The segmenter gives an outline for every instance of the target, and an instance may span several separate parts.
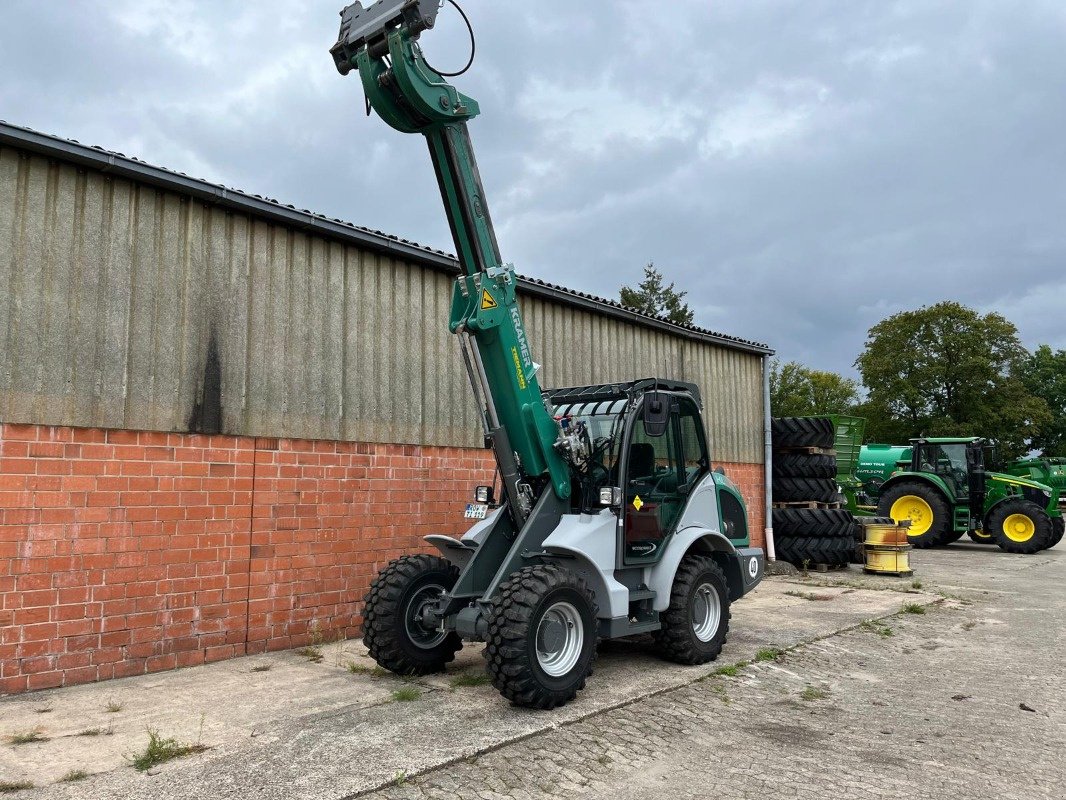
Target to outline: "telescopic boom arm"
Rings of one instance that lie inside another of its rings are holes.
[[[483,415],[486,436],[495,451],[510,511],[521,525],[547,478],[560,500],[571,496],[571,474],[567,464],[555,448],[561,431],[542,398],[532,354],[515,296],[516,280],[513,266],[502,262],[466,122],[479,114],[478,103],[455,89],[426,63],[417,41],[422,32],[434,26],[439,8],[437,0],[381,0],[365,8],[359,1],[343,9],[340,37],[330,51],[341,75],[357,68],[369,106],[390,126],[405,133],[421,133],[426,137],[462,270],[453,290],[450,329],[460,337],[463,354]]]

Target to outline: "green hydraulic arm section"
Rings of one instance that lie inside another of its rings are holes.
[[[341,75],[358,69],[368,105],[390,126],[403,132],[425,135],[462,270],[453,290],[450,330],[460,336],[461,349],[482,413],[486,437],[495,452],[509,509],[521,526],[546,479],[562,501],[571,494],[571,474],[566,462],[553,448],[561,432],[543,400],[529,343],[516,299],[516,276],[512,266],[502,262],[466,123],[479,114],[478,102],[460,93],[427,63],[417,42],[421,32],[434,26],[439,0],[381,0],[365,7],[359,1],[343,9],[340,37],[330,52]]]

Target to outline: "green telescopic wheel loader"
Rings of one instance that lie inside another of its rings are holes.
[[[516,705],[549,709],[573,700],[590,673],[598,639],[650,633],[662,657],[685,665],[716,659],[725,641],[732,603],[753,589],[763,577],[764,551],[750,546],[747,512],[739,490],[724,473],[711,469],[697,385],[657,378],[542,391],[517,300],[515,269],[502,261],[466,123],[479,115],[478,102],[459,92],[427,63],[417,40],[436,23],[439,0],[382,0],[365,7],[359,1],[342,10],[339,39],[330,50],[339,73],[358,72],[368,107],[395,130],[425,136],[462,270],[454,286],[449,328],[455,335],[480,413],[486,444],[495,453],[500,487],[479,486],[465,513],[473,526],[458,540],[443,535],[425,537],[440,555],[407,555],[388,564],[373,581],[364,608],[364,642],[380,666],[403,675],[441,672],[465,641],[484,641],[488,672],[496,688]]]

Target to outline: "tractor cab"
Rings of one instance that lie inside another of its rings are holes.
[[[967,438],[917,438],[911,440],[912,450],[910,472],[928,474],[938,476],[955,507],[957,522],[965,522],[968,527],[980,527],[984,512],[986,485],[985,456],[987,442],[984,438],[971,437]]]

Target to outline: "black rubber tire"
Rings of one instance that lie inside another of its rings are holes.
[[[929,505],[933,514],[933,522],[927,531],[920,535],[912,535],[908,527],[908,542],[916,548],[925,548],[938,546],[944,543],[947,537],[954,533],[952,513],[946,498],[937,490],[928,484],[916,481],[906,481],[892,486],[882,494],[878,504],[878,515],[888,517],[893,504],[900,498],[910,495],[920,497]]]
[[[597,632],[596,607],[593,594],[581,578],[569,570],[556,564],[544,564],[516,570],[501,586],[489,612],[488,637],[485,652],[488,673],[493,684],[502,695],[516,705],[529,708],[551,709],[569,702],[584,687],[596,655]],[[569,672],[559,677],[550,676],[539,665],[536,654],[538,627],[545,611],[559,601],[569,602],[578,612],[584,624],[584,637],[578,661]]]
[[[833,448],[835,441],[835,428],[831,419],[824,417],[781,417],[772,419],[772,446],[776,448],[791,447],[806,447]]]
[[[852,529],[853,548],[849,563],[854,564],[865,564],[865,529],[863,525],[855,522]]]
[[[728,586],[724,573],[711,557],[697,555],[687,555],[682,560],[675,575],[671,591],[670,605],[661,616],[662,628],[652,634],[661,657],[676,663],[688,665],[702,664],[716,659],[722,650],[729,629],[730,609]],[[691,621],[692,607],[696,591],[702,584],[711,584],[718,596],[720,615],[718,627],[712,637],[706,642],[700,640],[695,634]]]
[[[986,518],[984,529],[990,534],[997,545],[1006,552],[1020,554],[1033,554],[1049,547],[1054,535],[1052,520],[1044,509],[1032,502],[1022,499],[1011,499],[1003,502],[993,508]],[[1022,515],[1027,517],[1034,523],[1034,532],[1029,539],[1023,542],[1014,541],[1007,536],[1004,525],[1005,521],[1012,515]]]
[[[788,478],[775,478],[773,482],[772,490],[774,502],[800,502],[809,501],[829,503],[837,501],[838,487],[836,479]]]
[[[970,530],[967,534],[971,541],[975,543],[982,544],[994,545],[995,543],[990,535],[985,535],[982,531]]]
[[[775,481],[779,478],[806,478],[835,479],[837,474],[836,457],[832,455],[824,454],[796,452],[785,452],[773,455],[772,474]]]
[[[856,545],[851,536],[829,538],[803,537],[791,537],[775,538],[776,555],[778,559],[791,563],[797,567],[812,566],[817,564],[838,565],[847,564],[854,553]]]
[[[363,640],[372,658],[383,668],[400,675],[423,675],[442,672],[462,646],[462,640],[453,631],[432,647],[420,646],[410,634],[405,620],[408,604],[414,600],[419,590],[429,584],[434,584],[448,591],[453,587],[459,575],[458,568],[442,557],[430,555],[406,555],[391,562],[377,575],[364,599],[364,631]]]
[[[819,538],[846,537],[853,534],[854,517],[850,512],[842,509],[822,509],[778,508],[772,510],[772,522],[775,535],[784,537],[801,536]]]
[[[1066,521],[1061,517],[1057,518],[1052,518],[1053,530],[1052,536],[1049,544],[1048,545],[1048,549],[1055,547],[1063,538],[1064,532],[1066,532]]]
[[[943,545],[951,544],[962,538],[966,532],[953,530],[945,536],[941,543]]]

